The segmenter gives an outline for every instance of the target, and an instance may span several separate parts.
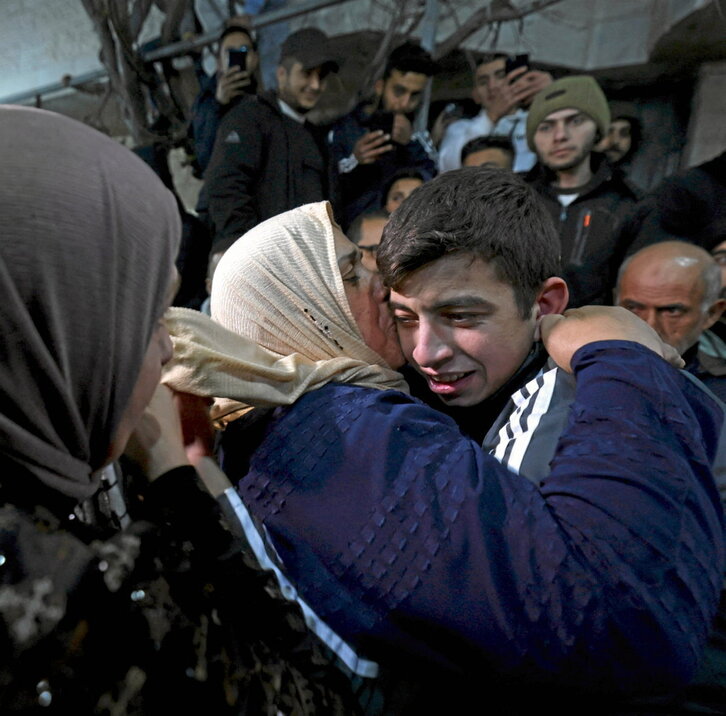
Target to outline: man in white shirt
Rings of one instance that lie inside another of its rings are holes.
[[[527,147],[526,128],[527,108],[537,93],[552,82],[551,74],[523,67],[519,67],[506,74],[506,54],[485,55],[474,72],[473,98],[483,109],[472,119],[461,119],[451,124],[445,132],[439,151],[439,172],[461,167],[461,150],[468,141],[479,136],[507,136],[515,146],[514,172],[528,171],[536,163],[536,155]]]

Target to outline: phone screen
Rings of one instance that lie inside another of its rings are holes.
[[[381,130],[386,134],[392,134],[393,129],[394,117],[394,113],[381,110],[378,110],[371,115],[368,122],[368,130],[371,131]]]
[[[513,57],[507,57],[505,65],[505,71],[507,75],[514,70],[520,67],[529,67],[529,54],[520,54]]]
[[[234,49],[228,49],[228,67],[236,66],[245,71],[247,67],[247,54],[248,50],[246,46]]]

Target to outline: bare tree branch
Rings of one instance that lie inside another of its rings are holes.
[[[165,11],[165,18],[161,35],[161,45],[167,45],[179,36],[179,28],[186,13],[190,8],[190,0],[164,0],[163,2],[157,0],[157,4]]]
[[[114,96],[120,104],[123,116],[134,142],[139,145],[157,142],[172,143],[184,133],[185,121],[179,106],[167,84],[166,78],[159,75],[154,65],[144,63],[138,49],[138,38],[153,4],[153,0],[82,0],[84,8],[91,19],[101,43],[101,60],[109,75],[108,94]],[[170,40],[175,34],[189,5],[189,0],[168,0],[162,4],[167,13],[165,17],[164,28]],[[150,124],[158,115],[164,118],[165,131],[161,134],[151,130]],[[97,124],[108,97],[105,97],[97,113],[90,115],[89,120]]]
[[[411,35],[416,29],[425,15],[425,9],[422,8],[413,14],[406,29],[403,33],[406,37],[407,36]]]
[[[126,123],[135,143],[140,145],[152,142],[158,138],[148,128],[145,95],[142,84],[143,66],[136,56],[133,47],[128,9],[125,0],[110,3],[106,0],[82,0],[83,5],[93,24],[101,43],[100,59],[109,74],[109,83],[119,102]]]
[[[387,58],[392,48],[393,42],[405,18],[409,3],[409,0],[400,0],[394,7],[393,15],[383,38],[374,57],[370,63],[368,71],[361,86],[359,93],[359,97],[365,97],[369,96],[373,88],[375,82],[380,75]]]
[[[98,130],[108,134],[107,128],[103,122],[102,116],[106,106],[113,93],[110,84],[106,84],[103,88],[102,92],[102,96],[97,106],[89,114],[84,117],[84,122]]]
[[[153,4],[153,0],[135,0],[133,7],[130,14],[130,33],[132,37],[137,38],[140,32]]]
[[[506,0],[494,0],[485,7],[475,11],[448,37],[436,45],[434,59],[439,59],[455,49],[471,35],[478,31],[485,25],[520,19],[563,1],[561,0],[535,0],[524,6],[517,7]]]

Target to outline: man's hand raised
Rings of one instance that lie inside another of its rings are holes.
[[[251,83],[250,73],[235,65],[229,68],[218,77],[217,87],[215,97],[220,105],[226,105],[234,99],[244,93],[246,87],[248,87]]]
[[[385,133],[381,130],[377,130],[365,134],[358,139],[354,146],[353,153],[359,164],[370,164],[374,162],[383,154],[389,151],[393,148],[391,142],[391,136]]]
[[[572,372],[571,363],[572,357],[577,350],[588,343],[604,340],[623,340],[636,342],[652,350],[677,368],[683,368],[684,362],[674,347],[663,342],[656,332],[646,323],[629,311],[619,307],[588,306],[565,311],[564,315],[546,315],[540,320],[539,328],[542,340],[549,354],[558,366],[568,372]]]
[[[515,69],[506,76],[505,81],[500,87],[493,89],[487,102],[486,111],[491,121],[495,124],[503,117],[512,114],[519,106],[528,106],[536,94],[552,82],[552,77],[549,73],[535,70],[528,70],[525,66]]]

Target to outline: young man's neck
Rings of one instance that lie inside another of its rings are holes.
[[[492,109],[488,109],[484,108],[482,110],[486,115],[489,120],[492,124],[494,126],[501,120],[505,117],[513,116],[518,111],[518,107],[513,107],[515,108],[510,108],[510,111],[498,114]]]
[[[570,189],[580,187],[585,185],[592,179],[593,173],[591,169],[590,154],[588,154],[583,161],[574,167],[564,170],[556,171],[556,176],[555,185],[563,189]]]

